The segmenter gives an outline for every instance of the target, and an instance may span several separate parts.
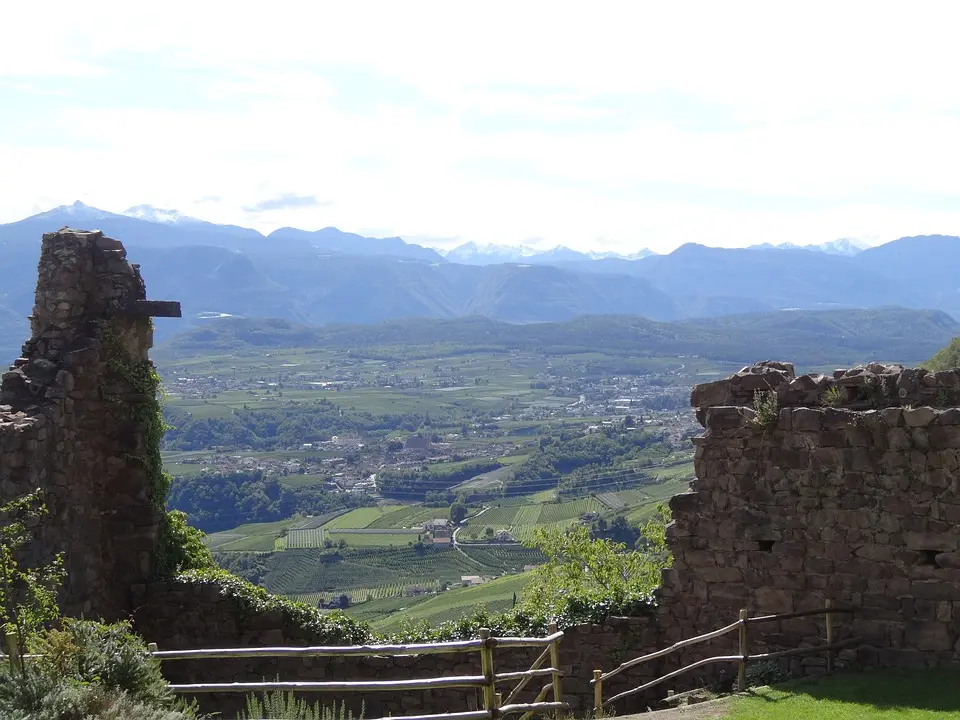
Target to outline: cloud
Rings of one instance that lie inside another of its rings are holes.
[[[894,4],[809,1],[801,14],[783,4],[763,2],[658,4],[599,0],[589,5],[489,0],[480,12],[465,4],[420,0],[313,5],[283,1],[223,13],[215,4],[169,0],[164,14],[141,5],[95,0],[100,12],[64,3],[55,14],[35,3],[13,4],[9,24],[18,28],[0,47],[0,223],[77,198],[108,209],[150,203],[220,223],[252,224],[264,232],[288,224],[400,235],[439,245],[449,240],[520,244],[533,236],[550,245],[633,251],[645,246],[664,251],[688,241],[727,245],[774,242],[816,243],[847,236],[881,238],[930,232],[960,233],[960,143],[960,94],[954,90],[954,38],[960,7],[930,1],[905,13]],[[9,83],[43,88],[48,95],[15,94]],[[84,173],[49,173],[49,167],[83,167]],[[138,68],[176,68],[145,77]],[[137,97],[130,87],[147,87],[150,98]]]
[[[266,199],[251,205],[244,206],[244,210],[248,212],[262,212],[303,208],[320,207],[331,205],[331,201],[320,201],[315,195],[298,195],[294,193],[284,193],[278,196]]]

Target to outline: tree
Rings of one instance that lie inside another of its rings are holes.
[[[658,512],[642,529],[645,547],[642,551],[629,550],[625,545],[606,539],[591,539],[590,530],[580,525],[566,533],[537,527],[533,545],[547,556],[548,561],[536,570],[533,579],[524,590],[522,605],[544,614],[558,616],[573,605],[585,607],[602,605],[608,609],[625,607],[631,603],[649,601],[652,593],[660,584],[662,568],[669,567],[670,559],[665,540],[665,527],[669,511],[662,505],[658,505]]]
[[[495,534],[494,528],[490,526],[486,526],[484,530],[484,535],[488,540],[492,540]]]
[[[468,509],[464,503],[456,502],[450,506],[450,519],[452,523],[457,524],[461,523],[466,517],[468,513]]]

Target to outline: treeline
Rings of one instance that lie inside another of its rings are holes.
[[[295,514],[320,515],[338,510],[374,504],[373,500],[367,495],[325,491],[321,486],[285,487],[272,477],[265,476],[261,470],[209,474],[174,478],[168,497],[168,509],[184,511],[188,516],[190,524],[206,532],[216,532],[247,523],[279,521]]]
[[[420,428],[428,418],[424,416],[410,413],[378,415],[342,407],[324,399],[314,404],[274,409],[237,409],[230,416],[222,418],[194,418],[184,410],[167,406],[164,411],[166,422],[171,426],[165,437],[165,448],[181,450],[201,450],[220,446],[264,450],[293,447],[308,443],[325,441],[336,435],[357,433],[401,431],[413,432]]]
[[[520,494],[542,490],[557,486],[562,494],[578,494],[591,489],[605,490],[634,485],[647,476],[639,468],[654,464],[669,453],[659,434],[628,428],[608,428],[603,431],[585,435],[574,433],[566,433],[541,439],[538,450],[514,470],[512,478],[508,479],[505,490],[507,494]]]
[[[442,464],[412,468],[404,468],[387,470],[378,475],[377,484],[379,492],[385,497],[407,500],[433,500],[451,488],[478,475],[498,469],[503,465],[495,460],[479,460],[448,468]]]

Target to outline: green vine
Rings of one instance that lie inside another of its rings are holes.
[[[125,381],[141,397],[139,402],[127,403],[129,417],[140,427],[144,440],[144,455],[126,458],[141,463],[147,474],[150,502],[160,521],[157,546],[155,552],[155,565],[157,574],[162,577],[168,577],[187,569],[214,567],[212,557],[202,541],[203,533],[188,525],[184,513],[169,513],[166,509],[166,500],[172,479],[163,469],[161,450],[162,439],[168,427],[163,418],[162,409],[164,393],[159,375],[150,360],[138,360],[130,355],[106,320],[98,320],[97,325],[106,354],[108,370]],[[104,395],[105,400],[122,405],[122,399],[113,395]]]

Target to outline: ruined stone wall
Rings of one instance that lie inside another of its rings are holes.
[[[151,399],[142,396],[120,367],[147,363],[147,352],[153,340],[150,319],[133,311],[146,294],[137,266],[128,263],[122,244],[99,233],[64,230],[43,236],[30,338],[23,347],[22,355],[2,377],[0,388],[0,503],[40,488],[49,511],[30,550],[36,560],[47,561],[57,552],[64,551],[67,575],[63,590],[63,608],[68,614],[117,618],[129,612],[129,586],[150,576],[158,521],[151,501],[144,430],[136,410],[151,407]]]
[[[863,638],[863,645],[841,658],[852,663],[892,665],[957,660],[960,646],[960,409],[946,406],[957,401],[960,374],[872,365],[826,375],[796,377],[789,364],[766,363],[745,369],[730,379],[695,387],[691,400],[706,434],[696,440],[696,478],[690,491],[671,500],[675,523],[667,530],[675,568],[665,573],[660,616],[663,643],[715,629],[734,620],[742,606],[762,615],[822,607],[826,598],[857,609],[853,619],[842,624],[843,632]],[[823,619],[795,620],[751,633],[752,652],[824,642]],[[817,666],[824,659],[811,657],[794,665]]]
[[[169,581],[138,586],[134,594],[136,628],[149,642],[156,642],[161,650],[207,648],[313,645],[323,644],[302,629],[284,622],[280,613],[246,613],[235,599],[222,594],[218,585]],[[481,674],[479,652],[453,655],[428,655],[401,657],[165,661],[163,674],[172,682],[253,682],[263,680],[385,680]],[[605,625],[583,625],[566,629],[560,652],[564,697],[575,711],[590,709],[593,703],[592,670],[609,669],[656,646],[655,618],[610,618]],[[364,701],[367,717],[424,713],[453,712],[476,708],[476,691],[450,689],[438,691],[384,692],[336,695],[337,700],[348,700],[357,711]],[[496,650],[496,672],[528,670],[541,649]],[[655,678],[661,667],[656,663],[625,672],[610,681],[606,696],[628,689]],[[198,696],[202,708],[228,713],[240,709],[244,698],[233,693],[214,696]],[[652,695],[618,703],[618,711],[643,710]],[[519,701],[532,701],[548,678],[532,680]],[[501,689],[506,695],[516,683],[505,683]],[[322,698],[331,703],[332,694]]]

